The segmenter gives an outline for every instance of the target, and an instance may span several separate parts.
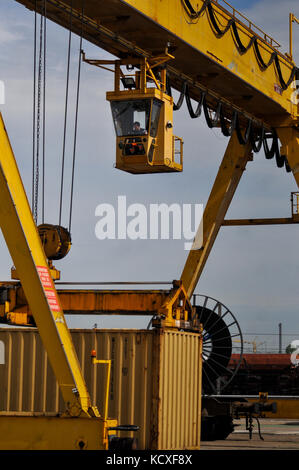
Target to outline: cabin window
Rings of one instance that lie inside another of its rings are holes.
[[[153,101],[152,108],[151,119],[150,132],[150,136],[154,138],[156,137],[158,129],[159,122],[160,112],[162,106],[162,102],[159,101],[155,99]]]
[[[115,127],[116,134],[118,137],[135,135],[148,135],[151,104],[151,100],[131,100],[129,101],[112,101],[111,104],[112,113]]]

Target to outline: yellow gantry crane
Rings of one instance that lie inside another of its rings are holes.
[[[47,18],[116,56],[116,61],[82,58],[87,62],[98,67],[111,68],[114,74],[114,90],[106,94],[110,103],[116,132],[116,168],[133,174],[178,171],[183,170],[183,140],[173,134],[173,110],[179,109],[185,99],[191,118],[196,119],[203,113],[209,127],[220,127],[229,141],[204,212],[202,246],[191,249],[179,281],[175,281],[170,292],[147,292],[146,309],[156,313],[153,323],[155,327],[184,329],[199,332],[200,328],[190,301],[248,161],[263,147],[267,158],[274,158],[278,166],[292,172],[299,185],[299,120],[297,92],[294,87],[299,76],[298,69],[293,61],[291,45],[289,55],[280,52],[278,43],[223,0],[96,0],[16,0],[31,10],[44,14],[46,2]],[[88,439],[89,448],[107,448],[109,427],[117,427],[115,422],[101,416],[96,408],[92,407],[62,311],[74,310],[100,312],[99,299],[88,291],[62,291],[58,296],[53,280],[55,273],[46,253],[47,226],[38,234],[2,120],[0,126],[0,224],[16,269],[15,275],[22,283],[1,286],[7,290],[6,300],[1,306],[1,318],[16,323],[31,324],[33,316],[48,354],[66,405],[65,416],[57,418],[42,417],[36,422],[33,418],[0,416],[0,430],[5,442],[21,439],[30,427],[33,440],[41,432],[48,437],[50,448],[57,448],[62,436],[81,449]],[[144,312],[144,294],[118,292],[118,300],[106,293],[105,311],[114,311],[118,301],[124,301],[122,312]],[[172,97],[172,87],[181,93],[177,104]],[[291,26],[296,18],[292,15]]]
[[[179,318],[183,323],[191,314],[190,299],[199,279],[220,228],[224,223],[225,216],[248,161],[252,161],[252,153],[264,148],[267,158],[274,158],[278,166],[293,172],[298,185],[298,102],[296,89],[292,88],[298,76],[298,70],[290,55],[280,52],[280,45],[273,39],[225,1],[203,0],[196,2],[189,0],[162,1],[126,0],[99,1],[95,3],[87,0],[67,1],[47,0],[47,17],[68,29],[71,15],[73,31],[119,58],[115,61],[114,76],[114,91],[106,94],[111,104],[116,133],[116,168],[133,173],[143,173],[181,171],[183,167],[183,157],[182,140],[173,134],[172,110],[180,107],[185,98],[191,118],[199,117],[202,111],[209,127],[219,127],[230,139],[204,212],[203,223],[203,243],[200,249],[191,250],[182,273],[180,281],[163,307],[163,313],[159,320],[168,317],[167,325]],[[32,0],[19,1],[29,8],[43,13],[43,3]],[[107,68],[112,62],[85,58],[83,59],[94,65]],[[171,97],[171,86],[182,93],[177,104]],[[133,129],[134,122],[142,119],[144,128],[140,134]],[[173,314],[183,297],[185,298],[184,309]],[[176,159],[175,140],[179,140],[178,161]],[[192,100],[197,101],[197,108],[193,109]]]
[[[256,337],[253,341],[243,341],[244,344],[248,344],[252,345],[252,351],[253,353],[257,353],[257,349],[259,345],[260,346],[266,344],[266,342],[257,342],[255,341]],[[240,340],[233,340],[233,342],[240,342]]]

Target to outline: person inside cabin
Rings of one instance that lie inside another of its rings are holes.
[[[136,121],[135,121],[133,125],[133,134],[136,135],[143,135],[147,134],[147,131],[144,129],[140,127],[140,122]]]

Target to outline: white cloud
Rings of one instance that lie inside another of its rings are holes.
[[[2,45],[20,40],[21,38],[21,36],[20,35],[11,33],[10,31],[4,30],[2,26],[0,24],[0,41]]]
[[[19,41],[23,40],[24,36],[18,31],[17,33],[16,31],[16,25],[12,23],[8,24],[3,22],[4,21],[0,21],[0,42],[2,46]]]

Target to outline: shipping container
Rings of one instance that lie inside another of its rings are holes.
[[[137,437],[139,449],[198,449],[200,444],[201,406],[201,337],[197,334],[167,330],[128,330],[72,329],[71,334],[93,404],[103,413],[105,397],[106,368],[104,364],[92,364],[91,351],[95,349],[97,359],[111,360],[111,375],[109,393],[109,417],[118,419],[119,424],[134,424],[140,427],[139,432],[121,433],[122,436]],[[65,408],[59,389],[37,330],[33,328],[0,328],[0,411],[11,412],[63,412]]]
[[[232,395],[257,395],[261,392],[266,392],[270,395],[281,396],[299,396],[299,368],[294,366],[291,361],[291,354],[270,354],[266,353],[262,354],[252,353],[250,354],[244,354],[238,372],[225,390],[225,394]],[[233,353],[228,367],[232,370],[239,364],[240,356]]]
[[[291,362],[291,354],[282,354],[276,353],[272,354],[266,353],[251,353],[247,354],[243,354],[240,369],[246,369],[263,371],[270,370],[284,370],[289,369],[292,367],[294,368]],[[232,354],[230,362],[228,366],[232,368],[239,363],[240,358],[239,354]]]

